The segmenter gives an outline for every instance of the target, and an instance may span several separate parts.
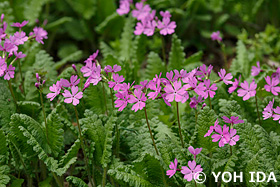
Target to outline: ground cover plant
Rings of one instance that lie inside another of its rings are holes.
[[[53,2],[52,1],[26,1],[26,7],[20,7],[21,1],[11,2],[5,1],[0,3],[1,14],[0,27],[0,186],[93,186],[222,186],[280,186],[280,98],[279,31],[277,22],[265,14],[274,15],[274,9],[266,10],[271,4],[264,1],[251,2],[213,1],[209,4],[205,1],[138,1],[126,0],[114,1],[84,0],[79,3],[70,0]],[[209,22],[202,26],[199,36],[195,24],[214,19],[218,15],[222,18],[213,22],[219,29],[213,28]],[[237,14],[245,24],[241,26],[230,19]],[[251,6],[255,7],[253,11],[243,12],[242,9]],[[264,11],[263,19],[258,21],[259,11]],[[59,13],[65,16],[56,20],[55,14]],[[195,37],[190,39],[182,33],[188,33]],[[193,19],[184,24],[184,18]],[[107,4],[101,12],[100,7]],[[276,6],[278,2],[270,1]],[[57,13],[49,13],[56,9]],[[211,11],[205,11],[208,6]]]

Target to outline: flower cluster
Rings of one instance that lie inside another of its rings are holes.
[[[36,78],[37,82],[35,83],[35,87],[40,90],[41,90],[46,81],[45,80],[41,80],[43,79],[38,75],[40,74],[36,73]]]
[[[234,123],[235,124],[244,123],[244,121],[239,119],[239,117],[232,116],[229,118],[225,116],[222,117],[225,123],[227,123],[231,124],[231,128],[229,131],[229,127],[225,124],[222,128],[219,124],[218,118],[215,122],[214,125],[215,126],[210,126],[210,128],[206,134],[205,133],[204,137],[208,137],[209,136],[214,132],[216,132],[211,137],[213,142],[218,142],[219,140],[219,147],[223,147],[225,144],[229,144],[231,146],[235,145],[238,140],[239,142],[239,135],[236,135],[236,129],[232,129]]]
[[[0,57],[0,77],[4,77],[5,80],[9,80],[13,78],[14,78],[15,71],[15,67],[13,65],[16,60],[26,57],[27,56],[20,51],[19,50],[19,46],[22,45],[30,39],[35,38],[37,42],[39,42],[43,44],[43,39],[47,39],[47,32],[43,29],[39,27],[35,27],[28,37],[24,31],[21,31],[23,27],[28,24],[28,21],[24,21],[21,23],[17,22],[12,24],[13,25],[10,26],[19,28],[19,31],[17,31],[11,35],[6,34],[6,30],[8,25],[4,20],[4,14],[1,15],[0,26],[0,51],[2,51],[2,57]]]
[[[271,118],[273,118],[274,121],[279,121],[280,124],[280,107],[278,106],[275,108],[273,107],[274,103],[274,99],[271,101],[270,101],[268,105],[264,108],[263,115],[264,120]]]
[[[201,152],[202,148],[198,148],[194,149],[191,145],[188,149],[193,156],[194,156],[194,160],[192,161],[188,161],[188,166],[182,166],[180,170],[178,167],[178,162],[176,158],[175,159],[173,163],[172,161],[169,167],[171,169],[166,171],[166,175],[170,178],[178,171],[179,171],[184,175],[184,179],[185,179],[188,181],[192,181],[193,179],[197,179],[199,173],[203,171],[203,170],[201,167],[201,165],[197,165],[196,160],[196,155],[197,155]]]
[[[171,34],[175,32],[176,24],[174,21],[171,21],[171,16],[170,12],[166,11],[165,12],[161,11],[160,14],[162,16],[162,20],[159,19],[156,15],[156,10],[152,10],[152,8],[142,0],[141,2],[137,2],[135,5],[135,9],[132,10],[132,16],[136,18],[139,22],[137,22],[136,27],[134,33],[135,35],[139,35],[144,34],[148,36],[152,36],[155,32],[156,28],[159,29],[159,33],[162,35],[167,35]],[[120,15],[128,14],[130,11],[130,5],[133,3],[132,0],[121,0],[119,9],[117,9],[117,13]]]

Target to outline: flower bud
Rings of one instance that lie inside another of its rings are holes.
[[[44,85],[46,81],[47,80],[43,80],[42,85]]]
[[[36,73],[36,78],[39,83],[40,81],[40,77],[38,73]]]
[[[72,64],[72,68],[73,68],[76,73],[77,71],[77,69],[75,64]]]
[[[3,22],[4,18],[4,14],[1,14],[1,24]]]
[[[39,83],[36,82],[35,84],[35,88],[36,86],[39,90],[39,85],[40,87]]]
[[[84,85],[84,87],[82,91],[84,92],[86,88],[87,89],[90,85],[90,82],[86,82]]]

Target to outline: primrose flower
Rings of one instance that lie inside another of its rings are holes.
[[[145,95],[145,93],[143,93],[140,89],[136,89],[134,92],[135,96],[134,95],[130,95],[128,102],[131,103],[135,103],[132,107],[132,111],[133,109],[136,113],[138,110],[142,110],[145,106],[145,103],[147,99]]]
[[[241,77],[241,76],[240,74],[239,79],[235,79],[234,83],[233,81],[232,84],[232,85],[228,90],[229,93],[232,93],[238,88]]]
[[[95,62],[99,52],[99,50],[95,50],[97,51],[91,55],[90,55],[88,59],[84,61],[85,63],[94,61]]]
[[[278,105],[275,110],[274,108],[273,111],[277,114],[273,114],[272,116],[274,121],[278,121],[280,118],[280,108]],[[279,122],[280,124],[280,121]]]
[[[210,126],[210,128],[206,134],[203,136],[206,137],[210,136],[213,132],[215,128],[216,128],[219,123],[218,119],[217,119],[214,124],[214,126]]]
[[[213,32],[211,35],[211,38],[214,42],[215,40],[218,41],[222,41],[222,39],[220,35],[220,31],[215,31],[217,32]]]
[[[180,102],[184,103],[189,98],[188,93],[183,85],[183,88],[181,82],[182,81],[176,81],[173,83],[173,87],[171,84],[166,85],[166,88],[165,86],[164,90],[166,93],[165,97],[168,102],[171,102],[175,99],[176,102]]]
[[[271,77],[274,78],[275,78],[279,79],[280,75],[280,67],[278,67],[276,71],[276,72],[273,73]]]
[[[261,72],[260,63],[258,60],[257,65],[258,66],[252,66],[251,73],[252,76],[256,76]]]
[[[236,145],[236,142],[239,141],[239,135],[236,135],[236,129],[231,129],[229,135],[230,133],[230,138],[228,142],[230,144],[228,145],[234,146],[232,145]]]
[[[122,111],[127,105],[129,97],[128,93],[126,92],[119,92],[114,95],[118,98],[117,99],[114,103],[116,104],[115,107],[120,109],[117,110],[119,111]]]
[[[239,119],[239,117],[238,116],[234,117],[236,116],[232,116],[229,118],[225,116],[222,117],[225,123],[235,124],[244,123],[244,121]]]
[[[241,83],[241,87],[237,92],[239,97],[243,97],[243,99],[244,101],[249,99],[250,97],[254,97],[256,94],[257,83],[256,85],[254,81],[251,81],[253,82],[249,85],[250,84],[246,81],[243,82],[245,83]]]
[[[40,43],[44,44],[43,39],[47,39],[48,38],[47,35],[48,34],[47,31],[46,32],[43,28],[39,27],[35,27],[33,30],[33,32],[29,32],[31,33],[28,35],[32,36],[35,35],[35,38],[38,43]]]
[[[160,11],[160,15],[164,18],[171,18],[171,15],[169,11],[165,11],[164,13],[164,11]]]
[[[77,86],[80,82],[80,78],[79,80],[77,75],[72,75],[70,79],[70,83],[69,81],[65,79],[61,79],[60,84],[61,82],[61,86],[66,87],[70,87]]]
[[[100,66],[96,66],[96,63],[92,62],[93,61],[88,61],[85,66],[83,66],[80,70],[84,75],[82,76],[86,77],[90,77],[97,73],[98,74],[99,72],[99,75],[101,71],[101,67]]]
[[[174,79],[178,80],[179,79],[183,80],[184,78],[188,77],[188,74],[186,70],[182,69],[181,68],[180,73],[178,70],[174,70],[174,74],[175,73]]]
[[[117,13],[120,15],[128,14],[130,10],[130,4],[129,0],[120,0],[120,5],[118,9],[117,8]]]
[[[75,107],[78,103],[79,105],[79,98],[80,100],[83,96],[83,92],[79,92],[78,93],[79,89],[77,86],[73,86],[72,88],[71,86],[71,92],[67,90],[64,90],[64,93],[62,95],[65,97],[64,102],[67,103],[72,103]],[[71,93],[72,91],[72,95]]]
[[[144,31],[146,26],[146,22],[142,20],[141,22],[137,22],[134,33],[136,35],[141,35]]]
[[[17,22],[12,24],[11,26],[14,27],[18,27],[20,29],[26,25],[26,23],[27,25],[29,21],[25,21],[27,20],[23,21],[22,23]]]
[[[166,175],[169,176],[170,179],[174,174],[175,176],[176,170],[177,172],[177,168],[178,162],[176,158],[175,157],[174,164],[172,161],[169,166],[170,170],[167,170]]]
[[[217,89],[216,84],[212,84],[210,87],[210,81],[211,80],[207,79],[203,81],[205,82],[204,83],[206,87],[204,98],[204,99],[208,98],[209,95],[211,98],[213,98],[216,93],[215,92]]]
[[[93,85],[97,85],[102,79],[100,73],[101,72],[93,72],[95,73],[91,75],[87,80],[85,84],[89,84],[92,83]]]
[[[114,65],[113,68],[109,65],[105,66],[104,70],[106,73],[110,72],[115,73],[121,71],[121,66],[117,65]]]
[[[273,112],[274,108],[273,110],[274,98],[273,100],[269,102],[269,104],[265,107],[263,112],[261,113],[263,113],[263,117],[264,119],[265,120],[269,118],[273,117]]]
[[[145,28],[143,32],[143,33],[148,36],[152,36],[153,35],[157,24],[155,20],[150,20],[152,21],[147,21],[145,27]]]
[[[211,65],[209,65],[208,69],[204,63],[203,65],[199,67],[199,70],[201,71],[197,71],[195,75],[201,76],[201,78],[204,78],[205,76],[209,77],[213,68],[213,66]]]
[[[108,83],[110,88],[114,88],[115,91],[120,90],[121,86],[122,86],[121,83],[126,79],[121,75],[113,73],[113,80],[115,81],[109,81]]]
[[[49,98],[51,102],[57,95],[59,95],[61,90],[61,86],[60,81],[56,81],[58,82],[55,84],[52,85],[54,86],[50,86],[49,90],[54,93],[49,93],[47,94],[47,98]]]
[[[193,108],[197,109],[198,104],[204,101],[202,96],[198,96],[197,100],[195,96],[189,99],[191,100],[190,103],[191,104],[189,104],[191,108]]]
[[[142,20],[146,18],[149,14],[151,10],[151,7],[148,5],[144,5],[144,4],[142,1],[135,4],[136,9],[132,11],[132,16],[136,18],[138,19],[136,20]]]
[[[14,78],[14,73],[15,67],[12,66],[12,65],[8,65],[10,66],[5,70],[5,74],[4,79],[7,80],[11,80],[9,79]]]
[[[21,31],[22,32],[17,32],[12,36],[9,38],[14,41],[12,42],[16,45],[24,44],[24,41],[25,43],[28,39],[28,37],[27,37],[25,32]]]
[[[228,128],[225,124],[223,127],[223,129],[220,125],[216,125],[215,129],[214,130],[219,134],[214,134],[210,137],[214,139],[211,141],[216,142],[220,141],[219,142],[219,147],[223,147],[227,142],[228,144],[228,142],[230,138],[229,131],[229,126]]]
[[[166,17],[164,17],[162,21],[158,21],[158,25],[157,26],[159,30],[160,28],[160,34],[163,35],[173,34],[175,31],[176,25],[175,21],[170,21],[170,18]]]
[[[218,71],[218,74],[221,79],[220,80],[224,82],[226,85],[231,84],[232,84],[232,81],[230,81],[233,77],[231,74],[231,73],[226,74],[226,70],[225,69],[221,69],[219,73]]]
[[[182,168],[181,172],[184,176],[184,179],[187,179],[187,181],[192,181],[193,179],[197,179],[198,177],[198,175],[196,175],[204,170],[201,167],[201,165],[196,165],[196,162],[194,161],[189,161],[188,164],[189,167],[185,166],[182,166]]]
[[[194,159],[196,159],[196,157],[202,150],[202,148],[198,148],[194,149],[191,145],[190,147],[188,147],[189,152],[194,156]]]
[[[25,58],[27,56],[21,52],[19,52],[15,51],[14,54],[16,56],[16,60],[17,59]]]
[[[7,64],[5,63],[5,59],[0,57],[0,76],[1,78],[4,74],[7,68]]]
[[[148,85],[148,81],[146,80],[143,81],[142,82],[141,80],[140,85],[135,85],[134,87],[135,89],[139,89],[143,90],[146,89]]]
[[[267,83],[268,84],[264,86],[264,87],[267,92],[270,92],[274,95],[278,95],[278,92],[280,92],[280,87],[276,85],[280,84],[279,83],[279,79],[277,78],[272,78],[268,76],[266,77],[265,78],[265,79]]]

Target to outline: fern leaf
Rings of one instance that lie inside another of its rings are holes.
[[[131,60],[132,55],[134,54],[133,49],[134,49],[133,45],[134,45],[133,41],[134,35],[134,18],[130,16],[130,17],[127,18],[125,23],[122,35],[121,34],[120,47],[121,51],[120,52],[120,56],[121,60]]]
[[[88,187],[88,185],[81,179],[77,177],[72,176],[68,176],[66,179],[69,183],[76,187]]]
[[[29,20],[30,25],[36,24],[35,23],[36,19],[38,18],[44,4],[47,3],[48,0],[39,0],[41,1],[33,0],[28,0],[30,1],[26,2],[26,4],[23,14],[24,12],[24,16],[26,20]]]
[[[172,70],[176,69],[178,70],[182,69],[184,64],[185,58],[184,48],[181,45],[181,41],[182,40],[178,39],[177,35],[173,34],[172,39],[172,45],[171,50],[169,55],[169,59],[168,70]]]
[[[161,59],[158,55],[158,54],[154,52],[150,52],[148,56],[147,65],[144,75],[145,79],[147,79],[151,80],[155,77],[156,73],[158,75],[161,71],[164,75],[165,73],[165,66]]]

